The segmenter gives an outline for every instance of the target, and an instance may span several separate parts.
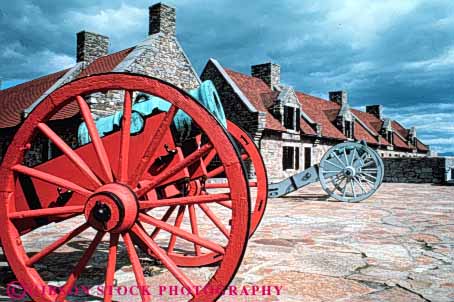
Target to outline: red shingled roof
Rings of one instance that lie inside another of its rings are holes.
[[[341,131],[338,130],[332,123],[328,117],[325,111],[339,111],[339,105],[333,102],[324,100],[319,98],[308,95],[300,92],[295,92],[301,105],[301,109],[316,123],[322,125],[322,136],[341,140],[345,140],[346,138]]]
[[[411,145],[401,139],[400,136],[393,132],[393,142],[394,146],[401,148],[407,149],[411,149]]]
[[[374,115],[369,113],[365,112],[355,109],[351,109],[354,115],[364,123],[369,129],[370,130],[374,132],[374,134],[379,134],[382,126],[383,122]],[[381,137],[380,142],[381,145],[390,145],[390,143],[383,137]]]
[[[391,123],[393,130],[399,133],[403,138],[407,139],[407,138],[409,134],[409,130],[404,127],[398,122],[394,120]],[[406,141],[407,148],[412,149],[416,148],[419,151],[425,152],[429,151],[428,145],[423,144],[417,137],[416,142],[416,146],[407,142]],[[399,141],[400,146],[402,141],[400,138]]]
[[[91,63],[79,74],[77,78],[80,78],[96,74],[111,72],[134,48],[129,48],[124,50],[99,58],[95,60]],[[79,112],[79,108],[76,102],[71,102],[59,111],[59,112],[52,118],[56,120],[68,118],[72,117]]]
[[[300,120],[300,131],[305,134],[308,135],[317,135],[316,131],[311,127],[311,125],[302,118]]]
[[[362,121],[366,124],[367,127],[379,133],[383,124],[383,122],[374,115],[369,113],[360,111],[352,108],[353,113]],[[409,131],[402,126],[401,124],[393,120],[391,123],[392,128],[401,136],[406,139],[408,135]],[[401,148],[410,149],[415,148],[413,146],[396,135],[394,135],[394,146]],[[382,136],[381,141],[383,145],[389,145],[389,142]],[[426,146],[426,150],[422,146],[421,151],[429,151]],[[395,138],[397,136],[397,141]]]
[[[391,121],[391,125],[393,129],[394,130],[398,132],[403,138],[407,138],[409,133],[408,129],[405,129],[401,124],[396,121],[392,120],[394,121]]]
[[[429,151],[429,150],[428,146],[424,144],[418,139],[416,139],[416,146],[419,151],[425,152]]]
[[[266,112],[267,110],[262,101],[262,94],[267,94],[272,92],[272,91],[265,82],[260,79],[243,74],[229,69],[225,68],[225,70],[230,77],[241,90],[256,109],[260,111]]]
[[[45,76],[39,78],[16,86],[11,88],[0,91],[0,128],[4,128],[15,127],[20,123],[23,110],[27,108],[40,97],[57,81],[68,72],[68,69]],[[131,52],[133,48],[129,48],[100,58],[94,61],[79,74],[77,78],[100,73],[110,72]],[[79,109],[75,102],[69,104],[63,108],[52,118],[53,120],[69,118],[78,113]]]
[[[286,128],[275,118],[270,113],[266,113],[266,129],[270,129],[280,131],[286,131]]]
[[[265,108],[269,108],[273,106],[275,103],[279,95],[279,92],[277,91],[272,91],[270,92],[261,94],[261,101],[263,104]]]
[[[368,144],[379,145],[379,144],[378,140],[367,131],[360,123],[356,122],[354,124],[354,138],[357,140],[361,141],[363,140],[367,142]]]
[[[286,131],[285,127],[270,113],[268,112],[268,108],[274,103],[280,93],[272,90],[265,82],[260,79],[250,76],[225,68],[224,69],[230,77],[241,90],[257,111],[266,112],[266,128],[268,129],[280,131]],[[302,132],[308,135],[316,135],[316,133],[309,123],[303,119],[300,119],[300,127]]]
[[[64,70],[51,74],[36,79],[10,88],[0,91],[0,128],[7,128],[17,126],[21,121],[23,110],[27,108],[45,92],[69,70]]]
[[[268,112],[268,108],[274,103],[278,95],[278,92],[271,90],[265,82],[260,79],[225,68],[224,68],[227,73],[255,108],[259,111],[266,113],[266,128],[274,130],[285,131],[285,129],[277,119],[272,114]],[[346,138],[340,130],[336,128],[334,122],[339,112],[340,107],[337,103],[319,98],[300,92],[296,92],[302,111],[312,120],[316,123],[322,126],[322,136],[340,140],[346,140]],[[391,145],[380,133],[384,122],[372,114],[355,109],[351,109],[353,113],[362,123],[355,123],[354,138],[358,140],[365,140],[367,143],[377,145]],[[396,121],[392,121],[392,128],[406,140],[403,140],[394,132],[394,146],[408,150],[416,148],[407,141],[409,131]],[[315,129],[302,117],[300,123],[301,131],[305,134],[312,135],[316,135]],[[419,151],[429,151],[428,147],[418,140],[416,146]],[[380,139],[376,136],[380,135]]]
[[[225,70],[230,77],[241,90],[255,108],[259,111],[266,113],[266,128],[268,129],[280,131],[287,131],[281,124],[273,115],[269,113],[264,103],[262,98],[267,98],[275,96],[272,92],[273,92],[268,86],[267,84],[260,79],[242,74],[225,68]]]
[[[351,109],[351,110],[355,116],[356,115],[361,121],[365,123],[368,128],[378,134],[381,128],[381,126],[383,122],[374,115],[369,113],[365,112],[355,109]]]
[[[91,75],[96,74],[104,73],[112,71],[134,48],[129,48],[106,56],[104,56],[99,58],[95,60],[77,76],[79,78]]]

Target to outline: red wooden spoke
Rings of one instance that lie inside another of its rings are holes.
[[[83,255],[81,259],[71,273],[64,286],[62,287],[60,292],[56,299],[57,302],[65,301],[67,295],[75,285],[78,279],[94,253],[98,245],[101,241],[105,233],[103,232],[98,232],[93,240]]]
[[[110,236],[110,242],[109,247],[108,260],[106,270],[104,300],[104,302],[112,302],[112,294],[111,289],[113,289],[115,272],[117,257],[117,253],[119,237],[119,234],[111,233]]]
[[[94,147],[97,156],[107,180],[105,182],[109,183],[113,182],[113,178],[111,166],[104,146],[99,135],[98,131],[91,112],[90,108],[82,96],[76,96],[76,99],[80,108],[82,115],[87,127],[87,129]]]
[[[157,130],[153,137],[150,141],[139,163],[130,179],[129,184],[133,187],[135,187],[151,164],[151,160],[153,159],[156,152],[159,148],[164,135],[169,128],[178,110],[177,106],[171,105],[167,113],[160,126]]]
[[[206,144],[195,151],[171,168],[165,170],[154,178],[147,184],[142,188],[138,189],[136,193],[139,198],[146,194],[149,191],[153,189],[161,183],[165,181],[179,172],[185,168],[193,164],[202,157],[213,148],[211,144]]]
[[[97,177],[90,168],[81,157],[64,142],[57,134],[44,123],[39,123],[37,126],[60,150],[74,163],[96,188],[102,185]]]
[[[17,172],[31,177],[36,178],[48,183],[53,184],[59,187],[62,187],[75,192],[82,195],[82,196],[89,197],[93,192],[86,189],[72,182],[50,174],[40,171],[36,169],[27,167],[22,165],[14,165],[11,169]]]
[[[124,102],[122,123],[121,132],[120,152],[119,159],[119,182],[126,184],[128,180],[129,157],[130,141],[131,118],[132,112],[132,103],[131,92],[126,90],[124,97]]]
[[[205,183],[205,188],[208,189],[214,189],[225,188],[229,188],[229,184],[227,183],[207,183],[206,185]]]
[[[224,166],[220,166],[216,168],[207,173],[207,177],[210,178],[212,178],[224,172]]]
[[[196,212],[193,204],[188,206],[190,219],[192,233],[197,236],[199,236]],[[201,250],[199,245],[195,243],[194,246],[195,251],[196,255],[201,255]]]
[[[179,208],[175,222],[175,228],[180,228],[183,221],[184,215],[185,210],[186,206],[180,206]],[[168,253],[172,253],[174,249],[176,242],[177,237],[176,237],[174,233],[173,232],[169,241],[168,249]]]
[[[209,203],[214,202],[226,201],[231,200],[230,194],[213,194],[194,196],[190,196],[173,198],[157,200],[147,201],[139,201],[140,209],[148,209],[160,207],[171,206],[179,206],[193,204]]]
[[[161,221],[167,222],[167,221],[170,217],[176,208],[176,206],[171,206],[166,212],[161,219]],[[158,234],[160,230],[160,228],[156,227],[150,235],[151,238],[154,239],[155,239]]]
[[[212,161],[217,153],[215,149],[212,149],[205,158],[204,160],[204,164],[207,168],[209,165]]]
[[[68,242],[72,239],[80,234],[84,231],[89,227],[89,224],[85,223],[68,233],[66,235],[55,241],[51,244],[36,254],[29,258],[26,262],[26,266],[31,266],[38,262],[42,259]]]
[[[42,209],[32,210],[21,211],[12,213],[9,214],[9,219],[13,219],[34,218],[46,216],[54,216],[70,214],[80,214],[84,211],[84,206],[65,206],[61,207],[47,208]]]
[[[132,230],[137,236],[149,249],[167,268],[180,283],[194,296],[196,296],[195,287],[192,281],[180,270],[172,259],[167,255],[165,251],[161,248],[150,238],[148,236],[143,229],[141,229],[138,225],[134,225]]]
[[[172,234],[194,243],[198,245],[222,254],[226,253],[223,247],[213,242],[203,238],[198,235],[190,233],[186,231],[181,229],[177,224],[173,226],[160,220],[141,213],[138,218],[143,222],[152,225],[156,226]]]
[[[229,230],[224,226],[224,225],[216,216],[207,205],[203,204],[199,204],[199,206],[204,212],[208,217],[216,226],[228,239],[230,234]]]
[[[137,284],[139,288],[143,288],[146,287],[146,283],[141,264],[133,243],[129,233],[124,233],[123,236],[124,242],[130,259]],[[144,302],[150,301],[150,296],[145,294],[144,290],[140,290],[141,297]]]

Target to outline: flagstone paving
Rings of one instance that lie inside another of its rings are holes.
[[[341,203],[329,200],[319,186],[314,184],[287,197],[269,200],[267,211],[259,229],[250,240],[244,260],[229,290],[220,300],[225,302],[256,301],[297,301],[376,302],[380,301],[401,302],[431,301],[435,302],[454,301],[454,187],[419,184],[383,184],[378,193],[366,201],[356,204]],[[40,263],[48,280],[63,280],[89,243],[94,234],[88,232],[54,254],[52,261]],[[158,295],[158,285],[171,285],[176,283],[165,269],[152,261],[144,261],[147,282],[154,290],[154,301],[185,301],[185,295],[169,295],[168,291]],[[104,242],[80,283],[92,287],[93,296],[88,297],[82,292],[71,300],[83,301],[96,300],[96,286],[102,284],[108,244]],[[58,233],[52,225],[25,239],[25,245],[32,245],[38,249],[45,246],[57,238]],[[119,256],[116,277],[118,286],[136,285],[127,257]],[[4,261],[0,266],[0,295],[7,301],[5,285],[15,278]],[[193,281],[206,279],[213,271],[214,267],[204,267],[192,275]],[[119,301],[140,301],[138,297],[116,295]],[[124,248],[120,247],[120,255],[125,255]],[[255,295],[250,295],[255,288]]]

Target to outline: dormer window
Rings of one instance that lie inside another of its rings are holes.
[[[284,118],[283,123],[284,121],[284,126],[286,129],[299,131],[300,129],[300,109],[298,108],[288,106],[284,106]]]

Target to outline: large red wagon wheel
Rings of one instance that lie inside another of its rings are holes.
[[[17,131],[5,155],[0,172],[0,221],[2,225],[1,240],[6,257],[18,280],[26,286],[30,296],[37,301],[66,301],[68,290],[74,286],[103,239],[109,234],[110,240],[105,275],[105,286],[113,286],[118,248],[121,241],[125,245],[138,286],[143,286],[147,283],[134,243],[138,244],[162,263],[179,283],[190,292],[190,301],[215,301],[231,281],[242,260],[249,233],[249,223],[250,201],[247,181],[240,158],[224,130],[211,114],[185,93],[170,85],[152,78],[137,75],[116,73],[93,76],[69,83],[51,94],[33,110]],[[158,189],[190,177],[187,169],[214,149],[221,161],[229,185],[227,192],[218,194],[170,197],[158,196]],[[88,229],[93,229],[96,235],[70,273],[59,293],[42,291],[48,284],[36,265]],[[101,139],[84,96],[99,92],[104,93],[111,90],[124,92],[122,129]],[[50,118],[67,108],[78,104],[92,142],[76,149],[71,148],[51,127]],[[180,269],[171,255],[180,251],[174,250],[176,239],[187,242],[194,247],[195,254],[211,251],[222,259],[214,273],[203,281],[191,275],[191,271]],[[228,235],[223,242],[197,229],[202,224],[197,224],[193,209],[195,205],[202,206],[227,203],[231,209],[227,214],[229,223]],[[179,109],[190,116],[208,141],[190,154],[182,157],[172,137],[171,128],[172,122]],[[56,221],[55,228],[60,229],[58,225],[79,216],[83,223],[35,254],[28,254],[22,236],[45,224]],[[132,105],[131,97],[134,92],[141,92],[159,97],[170,103],[170,109],[147,118],[142,131],[134,136],[130,135]],[[63,154],[34,167],[23,164],[24,156],[37,135],[47,137]],[[181,224],[181,216],[187,207],[190,214],[192,230],[186,231]],[[29,178],[28,184],[34,191],[34,200],[30,202],[24,183],[19,180]],[[162,234],[166,233],[170,239],[159,239],[147,229],[149,225]],[[179,209],[174,225],[167,221],[175,208]],[[166,217],[155,218],[152,211],[161,211]],[[110,291],[105,291],[105,301],[111,301]],[[67,190],[67,199],[61,200],[63,188]],[[150,297],[143,293],[142,300],[149,301]],[[169,148],[176,152],[169,158]],[[157,162],[160,169],[153,168]]]

